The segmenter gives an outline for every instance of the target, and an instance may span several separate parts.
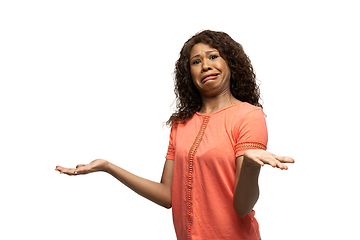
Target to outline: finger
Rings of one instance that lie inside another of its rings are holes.
[[[85,167],[77,167],[74,172],[74,174],[83,174],[84,168]]]
[[[55,170],[60,172],[60,170],[64,167],[58,166],[56,166]]]
[[[256,158],[252,159],[252,160],[261,166],[264,166],[264,162],[262,161],[258,158]]]
[[[56,169],[54,169],[60,172],[60,173],[64,173],[64,170],[66,173],[68,169],[61,166],[56,166]]]
[[[276,158],[275,159],[275,155],[270,155],[272,156],[267,156],[262,159],[263,161],[264,162],[270,165],[274,168],[276,167],[278,162]]]
[[[282,170],[287,169],[287,166],[279,161],[279,160],[276,159],[276,156],[270,156],[272,157],[264,158],[263,161],[270,165],[274,168],[280,168]]]
[[[282,162],[287,163],[293,163],[294,161],[292,158],[288,157],[279,157],[275,155],[271,154],[272,155],[262,156],[261,161],[273,167],[274,168],[278,168],[282,170],[286,170],[289,168]]]
[[[78,168],[86,166],[86,164],[80,164],[75,167]]]
[[[61,168],[60,170],[60,174],[61,173],[69,175],[74,175],[75,173],[75,168]]]
[[[286,170],[289,168],[287,166],[279,161],[278,161],[277,165],[279,169],[280,168],[282,170]]]
[[[275,160],[270,160],[269,163],[273,168],[276,168],[277,166],[277,161]]]
[[[293,163],[295,162],[293,158],[284,156],[275,156],[275,158],[279,161],[283,163]]]
[[[78,175],[82,174],[86,174],[91,172],[88,166],[86,165],[83,166],[75,169],[75,170],[74,174]]]

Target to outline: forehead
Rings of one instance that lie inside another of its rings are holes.
[[[209,51],[218,51],[218,50],[206,44],[202,43],[199,43],[195,44],[192,48],[190,53],[190,57],[203,53],[205,53]]]

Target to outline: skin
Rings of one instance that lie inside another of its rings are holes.
[[[115,165],[108,161],[103,159],[97,159],[87,164],[80,164],[75,167],[77,168],[65,168],[61,166],[57,166],[56,170],[62,173],[69,175],[80,175],[87,174],[100,171],[108,173],[113,176],[125,185],[140,195],[166,208],[171,208],[172,205],[171,200],[172,180],[173,170],[173,165],[174,161],[170,160],[166,160],[163,171],[162,177],[160,183],[148,180],[135,175],[125,170],[120,167]]]
[[[233,97],[230,91],[230,79],[231,73],[226,61],[220,54],[218,50],[202,43],[199,43],[193,46],[190,55],[190,68],[193,81],[199,91],[202,98],[202,107],[200,112],[205,113],[210,113],[228,106],[241,103],[240,101]],[[87,164],[80,164],[73,168],[66,168],[58,165],[55,170],[68,175],[79,175],[102,171],[108,173],[125,185],[140,195],[166,208],[172,208],[172,203],[171,198],[174,161],[167,159],[165,162],[162,176],[160,182],[156,182],[145,179],[135,175],[103,159],[97,159]],[[284,163],[294,163],[294,159],[287,157],[280,157],[266,151],[258,149],[253,149],[245,152],[245,154],[236,159],[236,175],[233,204],[236,211],[241,218],[250,213],[257,201],[259,196],[258,178],[261,166],[267,164],[285,171],[289,168]],[[204,81],[204,76],[210,77]]]
[[[231,105],[242,103],[234,97],[233,97],[230,91],[230,80],[231,74],[230,69],[224,58],[222,58],[218,50],[202,43],[194,45],[190,53],[190,69],[192,78],[195,85],[199,91],[202,98],[202,108],[199,112],[205,113],[209,113]],[[218,74],[216,77],[206,81],[202,81],[203,77],[210,74]]]

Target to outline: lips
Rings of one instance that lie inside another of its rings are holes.
[[[210,73],[212,74],[207,74],[202,77],[201,82],[203,82],[203,83],[209,80],[211,80],[217,78],[217,76],[220,74],[218,73]]]

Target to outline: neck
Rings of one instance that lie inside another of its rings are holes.
[[[200,113],[205,113],[205,114],[213,112],[229,106],[241,103],[241,101],[240,101],[233,96],[230,92],[226,94],[221,94],[214,97],[210,97],[202,96],[202,107],[200,111]]]

